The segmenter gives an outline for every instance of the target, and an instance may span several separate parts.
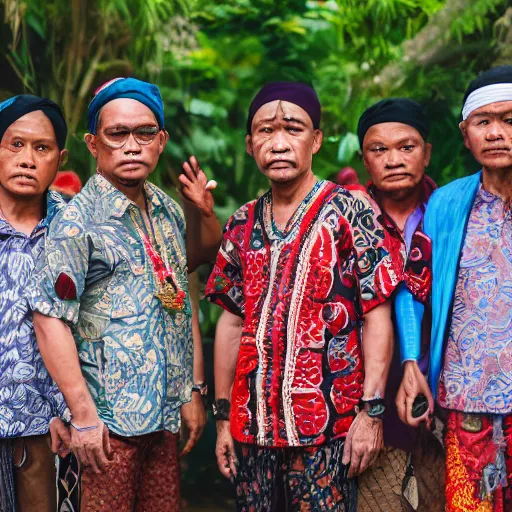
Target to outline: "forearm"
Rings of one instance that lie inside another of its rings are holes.
[[[194,349],[193,372],[194,383],[200,383],[206,381],[205,372],[202,341],[199,318],[199,278],[196,272],[189,275],[189,283],[192,311],[192,329]]]
[[[414,298],[412,294],[403,283],[398,290],[395,297],[395,308],[394,313],[396,318],[397,328],[397,332],[401,355],[401,361],[419,361],[421,353],[421,345],[422,323],[424,311],[424,306]]]
[[[40,352],[46,367],[51,376],[63,394],[73,417],[73,421],[80,425],[93,424],[97,421],[98,417],[95,405],[89,392],[81,371],[76,346],[70,330],[62,320],[45,316],[38,313],[34,313],[33,323]]]
[[[183,206],[186,222],[186,241],[187,257],[189,272],[192,272],[201,264],[214,261],[220,246],[222,235],[222,229],[220,224],[214,213],[206,214],[189,201],[183,199]]]
[[[374,309],[366,315],[363,327],[363,352],[365,376],[364,385],[364,398],[369,399],[377,397],[383,397],[385,393],[386,384],[393,352],[393,327],[391,319],[391,305],[389,301]]]
[[[224,398],[229,400],[233,383],[238,355],[242,330],[242,320],[237,316],[224,310],[217,324],[214,351],[214,363],[215,391],[216,399]]]

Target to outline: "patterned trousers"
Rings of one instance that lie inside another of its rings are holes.
[[[512,512],[512,416],[472,414],[450,411],[448,417],[445,442],[446,454],[446,488],[447,512]]]
[[[342,439],[317,447],[291,448],[277,449],[244,444],[237,447],[239,465],[237,471],[236,483],[237,493],[237,512],[322,512],[326,511],[347,512],[355,512],[357,504],[356,481],[347,479],[347,467],[341,464],[343,452],[344,440]]]
[[[163,431],[135,437],[124,437],[113,434],[109,436],[114,459],[103,474],[96,474],[89,468],[84,468],[82,475],[82,487],[81,512],[177,512],[181,511],[180,490],[180,476],[178,450],[178,435]]]

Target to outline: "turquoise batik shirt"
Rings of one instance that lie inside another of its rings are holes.
[[[187,294],[185,309],[168,313],[155,296],[156,286],[151,260],[146,256],[144,245],[130,213],[141,219],[139,208],[98,173],[89,180],[83,189],[56,218],[47,236],[45,265],[40,271],[38,287],[32,298],[32,308],[45,315],[62,319],[70,325],[77,345],[81,368],[101,419],[111,431],[124,436],[141,435],[164,429],[176,433],[180,426],[180,409],[183,403],[190,401],[193,375],[193,347],[185,243],[185,224],[181,208],[153,184],[145,184],[148,208],[154,228],[161,230],[168,260],[180,286]],[[61,300],[55,289],[61,273],[71,279],[76,289],[76,300]]]

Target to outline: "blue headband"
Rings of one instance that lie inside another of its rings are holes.
[[[90,134],[96,134],[98,116],[100,109],[110,101],[121,98],[127,98],[136,100],[148,107],[154,114],[160,129],[164,129],[164,111],[162,99],[158,87],[152,84],[133,78],[117,78],[106,83],[97,90],[93,99],[88,106],[87,119]]]

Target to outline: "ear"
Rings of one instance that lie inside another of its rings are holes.
[[[432,144],[430,143],[425,143],[424,152],[424,167],[427,168],[430,163],[431,156],[432,150]]]
[[[67,164],[68,160],[69,153],[67,149],[63,149],[60,153],[59,160],[59,168]]]
[[[459,127],[461,131],[466,148],[471,149],[470,146],[467,128],[467,121],[461,121],[463,122],[459,123]]]
[[[319,129],[314,130],[313,150],[313,154],[316,154],[320,149],[322,145],[323,141],[323,132]]]
[[[253,145],[252,140],[252,136],[250,135],[246,135],[245,140],[246,146],[246,150],[248,154],[252,157],[254,157]]]
[[[159,147],[159,155],[161,155],[162,154],[169,139],[169,135],[167,131],[165,130],[161,130],[160,134]]]
[[[84,137],[84,140],[90,152],[93,156],[96,160],[98,155],[98,154],[96,142],[96,136],[92,134],[88,133],[86,133]]]

